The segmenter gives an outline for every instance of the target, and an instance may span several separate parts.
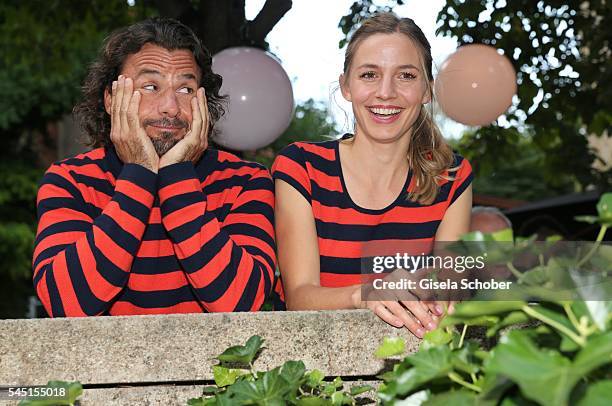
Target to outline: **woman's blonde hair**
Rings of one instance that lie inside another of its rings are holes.
[[[429,112],[423,106],[413,126],[413,130],[407,153],[409,164],[412,170],[415,188],[409,194],[408,199],[424,204],[432,204],[439,191],[439,182],[444,179],[448,180],[453,179],[446,174],[455,171],[459,168],[451,168],[454,162],[453,152],[442,136],[441,132],[433,120],[433,105],[434,98],[431,48],[429,43],[422,31],[411,18],[400,18],[393,13],[388,12],[376,14],[363,22],[351,37],[345,53],[344,70],[344,78],[348,75],[356,50],[363,41],[374,34],[387,34],[400,33],[406,35],[415,44],[421,58],[421,69],[427,76],[426,84],[431,98]]]

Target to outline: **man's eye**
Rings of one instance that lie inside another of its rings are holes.
[[[154,91],[156,90],[156,86],[152,84],[146,84],[148,85],[144,85],[141,87],[145,90],[150,91]]]
[[[194,91],[192,88],[188,87],[183,87],[178,90],[179,93],[191,94],[195,92]]]
[[[363,73],[360,75],[360,78],[365,79],[373,79],[376,77],[376,73],[372,71],[368,71]]]
[[[411,80],[416,78],[416,75],[413,74],[409,72],[401,72],[400,75],[400,79],[405,80]]]

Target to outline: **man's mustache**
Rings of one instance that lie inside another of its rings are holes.
[[[188,125],[187,121],[182,120],[178,118],[172,118],[174,119],[166,118],[160,119],[145,119],[143,122],[143,127],[148,126],[164,127],[175,128],[188,128]]]

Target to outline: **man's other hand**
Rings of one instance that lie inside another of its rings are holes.
[[[209,116],[208,112],[206,96],[203,88],[199,88],[195,97],[191,99],[192,117],[192,121],[190,131],[173,147],[160,158],[159,167],[161,168],[175,163],[191,161],[195,163],[201,158],[208,145]]]
[[[111,107],[111,130],[110,137],[115,147],[118,156],[125,163],[132,163],[141,165],[154,172],[157,173],[159,164],[159,158],[151,141],[142,127],[139,120],[138,114],[141,96],[140,92],[133,90],[133,82],[131,78],[120,75],[117,81],[113,82],[112,86]]]

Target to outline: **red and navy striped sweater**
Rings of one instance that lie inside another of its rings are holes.
[[[456,180],[443,182],[433,204],[425,205],[407,199],[407,194],[415,185],[410,172],[405,182],[404,190],[390,206],[377,210],[363,208],[354,203],[347,192],[339,157],[339,140],[320,142],[295,142],[279,152],[272,169],[273,178],[283,180],[296,189],[311,205],[316,227],[320,260],[320,285],[324,287],[340,287],[361,283],[361,256],[374,246],[381,247],[411,246],[420,248],[432,246],[437,229],[447,209],[471,183],[473,177],[469,161],[456,154],[453,167],[460,167],[457,171],[449,174]]]
[[[37,202],[39,220],[33,260],[34,285],[41,302],[51,317],[74,316],[246,311],[258,310],[271,289],[276,260],[273,224],[273,183],[267,170],[259,164],[244,162],[232,154],[209,149],[195,167],[190,161],[161,168],[157,175],[139,165],[122,163],[112,148],[99,148],[52,165],[41,181]]]

